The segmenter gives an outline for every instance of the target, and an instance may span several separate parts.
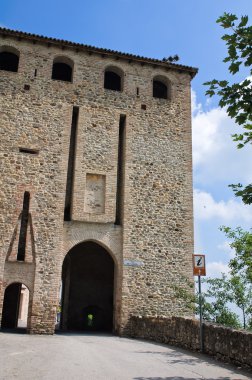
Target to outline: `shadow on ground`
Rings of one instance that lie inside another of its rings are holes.
[[[91,332],[85,331],[81,331],[69,330],[65,331],[61,330],[56,330],[55,333],[55,335],[72,336],[90,336],[107,337],[114,337],[117,335],[107,332],[103,332],[89,331]]]
[[[137,377],[133,379],[136,380],[202,380],[203,378],[201,377],[197,378],[199,379],[194,378],[176,377]],[[240,380],[239,378],[235,379],[228,377],[220,377],[216,378],[205,378],[203,379],[206,380]]]
[[[179,365],[196,366],[205,363],[209,366],[217,366],[229,370],[233,374],[239,373],[244,376],[251,376],[252,380],[252,372],[243,368],[238,367],[231,363],[226,363],[218,361],[215,357],[205,354],[194,352],[184,349],[176,347],[176,349],[170,346],[163,344],[152,342],[148,341],[155,346],[161,346],[165,347],[170,350],[168,352],[151,350],[149,351],[135,351],[135,354],[150,354],[151,356],[160,355],[166,358],[169,365]],[[151,377],[147,378],[143,377],[135,378],[133,380],[192,380],[192,379],[181,377],[173,377],[175,378],[167,377],[163,378],[157,377]],[[240,380],[239,374],[237,378],[229,377],[208,378],[204,378],[204,380]],[[203,380],[200,377],[199,380]]]
[[[0,331],[1,333],[16,334],[27,334],[27,330],[28,329],[19,327],[17,328],[11,329],[5,328],[1,328]]]

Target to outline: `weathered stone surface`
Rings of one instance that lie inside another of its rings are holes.
[[[34,333],[53,333],[61,279],[62,263],[70,248],[84,240],[91,240],[103,245],[113,257],[115,264],[114,317],[114,331],[122,331],[131,314],[148,315],[191,315],[184,303],[176,297],[173,288],[174,283],[186,288],[192,280],[193,227],[190,89],[191,74],[188,70],[171,65],[144,63],[114,56],[110,54],[104,56],[71,47],[54,44],[48,45],[42,41],[5,35],[0,37],[0,46],[12,47],[18,50],[20,55],[18,72],[0,71],[0,111],[1,145],[0,154],[1,176],[0,200],[1,204],[0,225],[1,236],[0,249],[0,312],[2,307],[5,288],[11,283],[17,281],[24,283],[30,289],[30,301],[28,330]],[[70,135],[73,106],[79,107],[76,144],[71,216],[71,222],[64,222],[64,208]],[[30,192],[29,247],[29,262],[14,262],[16,246],[12,238],[18,239],[18,229],[24,191]],[[115,225],[117,182],[119,120],[122,114],[126,116],[124,155],[122,222],[120,226]],[[60,56],[73,61],[73,79],[71,83],[51,79],[53,59]],[[123,90],[119,92],[104,89],[104,70],[111,65],[123,73]],[[152,81],[155,76],[163,77],[169,84],[170,99],[152,98]],[[90,209],[90,190],[87,196],[87,175],[95,175],[105,180],[98,191],[91,194],[99,210]],[[123,260],[137,262],[142,264],[137,266],[123,265]],[[24,154],[19,148],[32,149],[37,154]],[[29,91],[23,88],[29,84]]]
[[[85,207],[85,211],[89,213],[91,213],[100,214],[105,212],[105,178],[107,178],[103,175],[91,174],[88,173],[86,176],[86,190]]]

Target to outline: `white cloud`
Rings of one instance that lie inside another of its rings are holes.
[[[220,244],[218,244],[217,248],[219,249],[227,252],[228,251],[232,248],[230,248],[230,243],[227,241],[225,241]]]
[[[211,262],[207,263],[206,261],[206,273],[207,277],[221,277],[222,272],[223,273],[228,274],[229,270],[228,264],[226,264],[221,261],[214,261],[216,262]]]
[[[199,107],[196,114],[193,118],[193,152],[194,164],[196,165],[209,163],[209,159],[213,158],[223,150],[223,140],[221,137],[220,127],[223,123],[226,117],[226,114],[224,110],[214,109],[207,112],[202,112]]]
[[[215,201],[212,195],[208,192],[195,189],[194,192],[194,206],[195,218],[199,220],[207,220],[217,218],[222,222],[242,221],[248,222],[252,221],[252,214],[250,206],[245,206],[242,202],[235,199],[231,199],[227,201],[222,200],[220,201]]]
[[[196,115],[197,113],[202,111],[202,105],[201,103],[197,103],[197,98],[196,93],[193,89],[191,92],[191,101],[192,115]]]
[[[217,245],[217,249],[218,249],[222,252],[226,252],[224,253],[228,254],[228,255],[230,259],[234,257],[235,255],[235,251],[234,249],[230,247],[230,243],[229,241],[226,241],[222,242],[223,243]]]
[[[228,183],[247,182],[252,181],[252,166],[247,164],[251,159],[251,147],[249,146],[239,150],[236,147],[236,143],[232,142],[231,134],[241,131],[241,127],[237,127],[232,119],[229,118],[225,110],[220,108],[215,108],[205,111],[200,103],[197,103],[195,92],[192,92],[192,109],[193,113],[192,124],[193,150],[193,157],[196,183],[205,184],[214,183],[220,181]],[[208,108],[210,104],[206,103],[205,107]]]

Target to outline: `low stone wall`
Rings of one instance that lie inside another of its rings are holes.
[[[126,335],[137,338],[149,339],[158,342],[177,346],[195,351],[200,351],[199,325],[199,321],[195,319],[179,317],[173,317],[169,318],[161,317],[140,317],[132,316],[125,332]],[[249,332],[236,330],[222,326],[209,323],[203,323],[204,348],[204,352],[213,356],[225,362],[229,362],[234,364],[252,369],[252,333]]]

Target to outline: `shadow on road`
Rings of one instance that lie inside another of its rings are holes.
[[[217,366],[230,371],[233,374],[237,374],[237,372],[244,376],[251,376],[252,380],[252,375],[251,371],[245,369],[237,368],[234,364],[230,363],[225,363],[218,361],[215,357],[200,353],[189,351],[185,349],[179,348],[174,349],[174,348],[170,346],[148,341],[155,346],[161,346],[165,347],[170,350],[166,352],[154,349],[149,351],[135,351],[135,354],[149,354],[152,356],[159,355],[163,356],[166,360],[167,364],[172,365],[180,365],[193,366],[202,365],[203,362],[208,365],[213,367]],[[181,377],[177,377],[173,378],[169,377],[162,378],[158,377],[151,377],[147,378],[143,377],[135,378],[133,380],[193,380],[187,378]],[[240,380],[239,376],[236,378],[232,377],[204,378],[204,380]],[[201,380],[203,378],[198,378]]]
[[[157,351],[135,351],[136,354],[149,354],[153,356],[156,355],[160,355],[166,357],[170,365],[171,364],[182,364],[191,365],[193,366],[199,364],[203,362],[207,362],[209,364],[215,364],[215,363],[213,358],[204,358],[204,355],[197,354],[192,352],[182,351],[178,351],[172,350],[169,346],[169,352]],[[218,362],[218,366],[222,366],[222,364]]]
[[[27,334],[27,330],[26,328],[18,327],[19,328],[14,328],[10,329],[6,328],[1,328],[0,331],[1,333],[16,334]]]
[[[202,377],[197,378],[199,379],[194,378],[176,377],[137,377],[133,379],[136,380],[202,380]],[[239,378],[235,379],[228,377],[209,378],[205,378],[204,376],[204,380],[240,380]]]
[[[91,336],[108,337],[114,337],[117,336],[111,333],[103,332],[98,332],[76,331],[70,331],[56,330],[55,333],[55,335],[70,336]]]

